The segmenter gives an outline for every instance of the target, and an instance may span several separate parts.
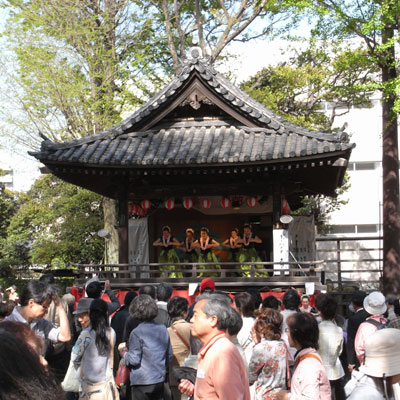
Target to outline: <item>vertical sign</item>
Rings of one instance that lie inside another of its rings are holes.
[[[289,262],[289,235],[287,229],[273,229],[273,262]],[[274,266],[274,275],[279,275],[280,273],[276,272],[282,270],[289,269],[289,264],[278,264]],[[288,275],[289,272],[285,272],[285,275]]]

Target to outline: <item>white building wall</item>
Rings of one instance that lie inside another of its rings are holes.
[[[347,240],[323,242],[317,242],[318,258],[327,260],[325,268],[326,272],[326,278],[337,281],[338,260],[340,259],[340,269],[350,271],[342,274],[343,283],[358,285],[366,289],[375,287],[380,274],[382,251],[382,241],[376,238],[381,235],[381,227],[382,213],[381,209],[382,195],[382,170],[381,166],[382,152],[382,112],[379,98],[375,97],[372,102],[372,108],[352,108],[349,113],[335,119],[335,127],[341,127],[346,121],[349,126],[345,129],[351,136],[350,141],[356,143],[356,147],[352,153],[348,169],[350,187],[343,197],[349,202],[331,215],[329,223],[333,228],[331,234],[319,237],[335,239],[376,237],[374,240]],[[329,108],[326,104],[326,111],[329,112]],[[361,272],[363,270],[370,272]]]

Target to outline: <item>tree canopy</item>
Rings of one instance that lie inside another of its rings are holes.
[[[311,43],[309,47],[303,50],[293,50],[293,54],[287,62],[281,62],[266,67],[242,84],[242,88],[272,111],[295,124],[317,130],[330,130],[336,117],[346,114],[354,106],[368,106],[372,92],[371,87],[376,80],[377,68],[366,61],[364,49],[342,48],[338,45],[334,46],[328,46],[324,43]],[[321,111],[325,102],[330,104],[330,115]]]
[[[27,145],[38,144],[40,131],[53,140],[66,140],[101,131],[120,121],[122,111],[138,105],[143,101],[134,91],[148,93],[146,80],[151,80],[151,60],[153,56],[149,50],[154,34],[151,21],[147,16],[148,7],[143,2],[110,0],[100,1],[83,1],[63,0],[47,1],[3,0],[2,4],[9,16],[6,30],[7,44],[11,52],[7,53],[16,68],[11,70],[8,63],[4,64],[8,78],[8,98],[15,111],[7,120],[18,129],[12,133]]]
[[[399,59],[396,50],[400,41],[400,2],[396,0],[320,0],[314,1],[308,0],[301,3],[301,12],[306,11],[318,19],[313,32],[316,37],[331,38],[359,38],[364,44],[368,61],[372,65],[380,69],[380,81],[374,86],[382,93],[382,162],[383,184],[383,288],[385,293],[398,293],[400,288],[400,215],[398,131],[398,114],[400,110],[400,81],[398,73]],[[293,2],[288,0],[288,5]]]
[[[96,233],[103,227],[103,219],[100,196],[94,193],[62,181],[49,174],[39,178],[27,194],[21,194],[20,200],[21,204],[18,210],[10,219],[6,230],[7,236],[2,240],[0,248],[1,268],[5,270],[14,267],[25,267],[36,264],[48,266],[54,268],[63,268],[71,263],[82,263],[99,262],[103,255],[103,239],[99,238]]]

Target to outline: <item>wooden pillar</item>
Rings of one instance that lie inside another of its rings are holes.
[[[281,187],[279,183],[277,183],[273,185],[273,214],[272,218],[273,228],[277,228],[280,224],[281,210]]]
[[[119,248],[119,264],[129,264],[129,252],[128,217],[128,203],[126,198],[118,199],[118,226]]]

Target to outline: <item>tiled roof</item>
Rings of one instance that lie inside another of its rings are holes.
[[[332,152],[351,150],[355,145],[348,143],[348,136],[344,133],[336,134],[312,131],[287,122],[269,110],[235,86],[215,70],[206,57],[202,59],[196,49],[191,48],[188,59],[183,62],[181,71],[173,80],[142,107],[121,123],[107,131],[68,142],[54,143],[44,137],[40,152],[28,152],[44,163],[52,163],[131,166],[136,165],[194,165],[210,163],[219,163],[223,164],[273,160],[286,160],[291,158],[318,155],[326,155]],[[205,119],[200,121],[184,119],[179,123],[172,125],[163,125],[163,120],[143,132],[143,126],[149,126],[148,121],[156,118],[177,95],[184,91],[183,87],[194,74],[200,77],[207,88],[216,96],[228,104],[236,112],[252,121],[252,127],[244,126],[242,122],[232,119],[219,120],[215,118]]]
[[[296,133],[282,134],[266,129],[229,126],[212,126],[174,127],[153,131],[125,134],[116,137],[104,136],[91,141],[77,141],[67,144],[58,144],[46,141],[43,143],[41,152],[34,155],[43,162],[50,161],[71,163],[76,164],[138,166],[188,165],[241,163],[274,160],[281,160],[318,155],[351,149],[353,145],[347,143],[337,142],[303,136]]]

